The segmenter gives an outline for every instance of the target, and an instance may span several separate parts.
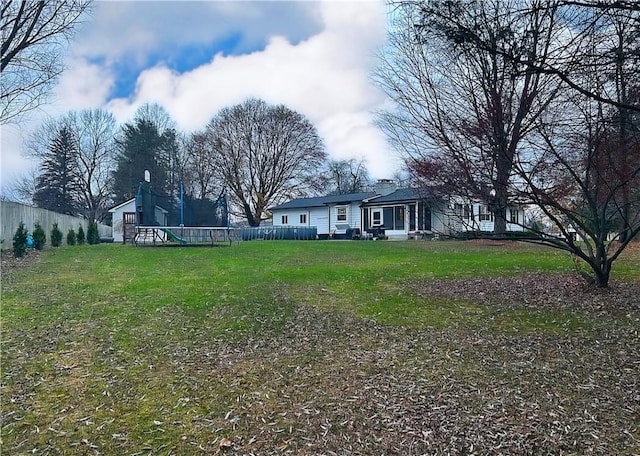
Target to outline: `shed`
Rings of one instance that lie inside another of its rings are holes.
[[[132,241],[135,234],[136,214],[136,198],[132,198],[108,210],[112,215],[112,229],[114,242],[120,242],[125,243],[128,241]],[[138,215],[138,224],[141,225],[157,223],[162,226],[167,226],[167,217],[168,211],[156,205],[155,208],[155,220],[151,221],[145,221],[141,212]]]

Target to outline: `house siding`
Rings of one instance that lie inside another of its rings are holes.
[[[337,224],[348,224],[352,228],[358,228],[362,229],[360,209],[360,201],[355,203],[345,204],[338,204],[330,206],[330,231],[334,231]],[[347,212],[346,216],[346,220],[338,220],[338,208],[346,208]]]
[[[320,207],[318,208],[310,208],[309,213],[310,226],[316,226],[318,236],[324,236],[329,235],[330,231],[329,226],[329,207]]]
[[[320,236],[327,236],[330,234],[329,221],[329,207],[316,207],[312,208],[300,208],[281,210],[283,209],[275,210],[272,214],[273,226],[290,226],[294,227],[298,226],[313,227],[317,227],[317,234]],[[306,215],[306,223],[300,223],[300,215]],[[283,223],[282,219],[283,215],[287,217],[287,223]]]
[[[495,226],[493,214],[489,214],[489,220],[480,220],[481,213],[487,214],[488,209],[486,204],[478,202],[469,203],[458,199],[453,201],[449,205],[444,207],[444,212],[442,218],[444,225],[443,229],[446,234],[451,234],[474,231],[492,232]],[[507,231],[522,231],[525,229],[518,224],[509,222],[512,211],[516,211],[518,223],[523,224],[525,216],[524,210],[511,207],[507,209]],[[469,218],[464,217],[462,212],[464,205],[470,206],[472,210],[469,214]]]

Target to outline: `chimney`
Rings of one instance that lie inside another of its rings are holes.
[[[397,189],[396,185],[394,181],[390,179],[380,179],[376,182],[375,189],[377,194],[382,196],[387,195],[393,193]]]

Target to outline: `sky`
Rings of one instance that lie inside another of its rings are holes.
[[[17,125],[1,125],[2,156],[0,177],[3,192],[21,175],[35,166],[24,155],[24,144],[33,130],[48,116],[56,117],[72,110],[103,108],[111,111],[120,123],[131,121],[136,108],[145,103],[157,103],[164,107],[176,122],[179,129],[188,133],[200,130],[222,108],[240,103],[251,96],[273,104],[284,104],[306,116],[316,126],[331,159],[365,159],[372,179],[390,178],[401,165],[398,155],[388,145],[383,134],[375,125],[375,112],[389,105],[389,101],[372,80],[371,74],[376,65],[376,55],[385,43],[387,19],[384,0],[282,1],[145,1],[97,1],[89,18],[81,25],[69,46],[65,60],[67,68],[60,79],[48,104]]]

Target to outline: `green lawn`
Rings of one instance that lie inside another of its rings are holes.
[[[209,454],[221,451],[263,454],[351,454],[419,454],[438,450],[472,454],[469,444],[485,453],[497,445],[501,431],[516,443],[503,454],[580,454],[586,451],[601,454],[640,452],[637,395],[625,396],[638,374],[638,305],[627,298],[640,282],[638,254],[624,255],[612,272],[621,294],[596,294],[593,305],[572,301],[572,293],[551,297],[541,307],[500,292],[491,299],[473,299],[466,294],[431,292],[433,284],[450,288],[476,286],[476,282],[517,284],[520,277],[566,277],[572,274],[572,262],[566,253],[522,244],[497,246],[458,242],[276,242],[254,241],[223,248],[139,248],[117,245],[70,247],[47,251],[34,263],[2,274],[2,454]],[[604,415],[591,423],[583,413],[604,405],[600,395],[613,374],[618,376]],[[549,396],[537,401],[527,395],[540,389]],[[623,376],[610,371],[622,361]],[[475,428],[481,415],[488,428]],[[589,363],[602,364],[595,374]],[[608,427],[620,422],[615,434]],[[584,301],[582,289],[575,301]]]

